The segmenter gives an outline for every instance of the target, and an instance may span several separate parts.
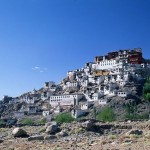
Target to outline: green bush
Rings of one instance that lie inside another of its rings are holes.
[[[55,121],[58,123],[62,124],[63,123],[69,123],[75,120],[74,119],[73,117],[72,117],[70,113],[62,113],[60,114],[55,117]]]
[[[107,121],[110,122],[115,121],[115,117],[116,119],[115,114],[112,108],[108,107],[104,107],[98,114],[97,116],[97,120],[107,122]]]
[[[43,119],[37,120],[36,124],[45,124],[47,122],[46,118],[41,118]]]
[[[34,123],[32,119],[30,118],[26,118],[22,120],[21,123],[25,125],[33,125]]]

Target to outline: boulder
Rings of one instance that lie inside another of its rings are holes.
[[[28,135],[26,131],[21,128],[15,128],[12,132],[13,136],[16,137],[28,137]]]
[[[44,140],[53,140],[58,138],[54,135],[48,135],[44,137]]]
[[[68,133],[64,131],[62,131],[56,134],[57,138],[60,138],[68,136]]]
[[[44,136],[40,135],[36,135],[34,136],[30,136],[28,139],[28,141],[40,140],[44,140]]]
[[[0,140],[0,143],[3,143],[3,140]]]
[[[46,133],[49,134],[54,134],[60,131],[60,130],[57,125],[51,124],[53,125],[48,126],[46,130]]]
[[[93,121],[92,123],[89,119],[88,121],[83,122],[81,126],[82,128],[89,129],[93,127]]]

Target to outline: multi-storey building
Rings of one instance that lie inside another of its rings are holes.
[[[62,94],[64,95],[59,95],[51,96],[50,99],[50,104],[51,106],[55,106],[59,105],[62,106],[66,106],[67,105],[68,106],[75,105],[75,102],[77,104],[79,100],[83,98],[83,94]]]

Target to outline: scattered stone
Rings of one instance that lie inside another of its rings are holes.
[[[128,120],[127,123],[131,123],[131,120]]]
[[[62,132],[57,133],[56,137],[57,135],[57,138],[60,138],[68,136],[68,133],[64,131],[60,131]]]
[[[28,141],[40,140],[44,140],[44,136],[40,135],[36,135],[34,136],[30,136],[28,139]]]
[[[131,140],[125,140],[124,143],[133,143],[133,141]]]
[[[23,137],[21,138],[25,137],[28,137],[28,135],[26,131],[21,128],[15,128],[12,132],[13,136],[16,137]]]
[[[53,140],[58,138],[54,135],[48,135],[44,137],[44,140]]]
[[[139,130],[132,130],[127,133],[130,135],[142,135],[143,133],[143,131]]]

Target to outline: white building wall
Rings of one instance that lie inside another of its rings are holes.
[[[106,105],[107,103],[108,102],[104,99],[100,99],[99,102],[100,105]]]
[[[49,111],[43,111],[43,116],[45,117],[50,115]]]
[[[81,105],[81,110],[86,110],[94,103],[87,101],[86,103],[82,104]]]
[[[100,63],[94,64],[93,63],[92,68],[98,70],[112,69],[114,67],[118,65],[116,64],[118,64],[116,60],[104,60],[102,61],[98,62]]]
[[[71,111],[72,117],[77,118],[85,114],[85,111],[84,110],[76,109],[78,110],[73,110]]]
[[[83,81],[85,82],[81,82],[81,86],[86,87],[87,87],[89,82],[88,81],[88,80]]]
[[[50,105],[55,106],[60,105],[58,104],[63,105],[74,105],[74,102],[75,100],[78,101],[83,97],[83,95],[77,94],[75,95],[66,95],[52,96],[50,98]]]
[[[116,94],[120,97],[127,97],[128,96],[128,92],[118,92],[118,94]]]
[[[35,97],[32,98],[28,96],[25,96],[21,98],[21,101],[26,103],[29,104],[34,104],[36,99]]]

